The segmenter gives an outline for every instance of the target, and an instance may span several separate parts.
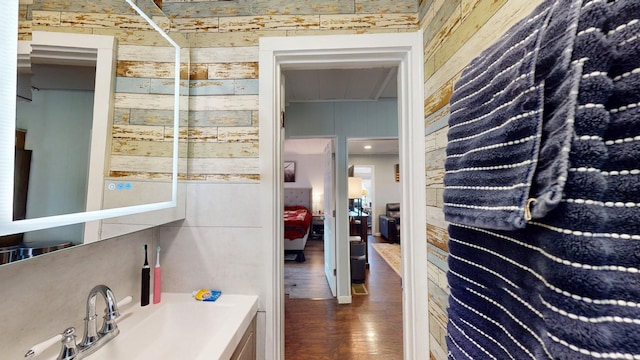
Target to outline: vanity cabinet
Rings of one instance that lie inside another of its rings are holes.
[[[256,360],[256,319],[255,315],[231,357],[230,360]]]

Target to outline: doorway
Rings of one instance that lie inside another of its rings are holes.
[[[398,108],[401,168],[403,172],[401,178],[402,194],[401,198],[403,217],[402,227],[403,239],[403,311],[404,353],[407,358],[428,358],[428,308],[426,262],[426,207],[424,165],[424,152],[422,48],[422,36],[420,32],[414,33],[345,35],[283,38],[269,37],[261,38],[259,59],[260,77],[260,155],[261,161],[262,227],[270,238],[268,247],[272,255],[268,265],[270,272],[266,277],[268,293],[265,299],[266,315],[266,357],[270,359],[282,359],[284,344],[283,327],[283,286],[282,213],[273,209],[282,209],[282,145],[284,136],[281,122],[284,92],[281,76],[283,69],[299,68],[383,66],[398,66]],[[346,204],[337,203],[336,208],[337,268],[348,269],[348,242],[344,241],[348,231]],[[346,196],[346,174],[346,155],[344,159],[337,159],[337,197]],[[350,291],[350,281],[338,278],[338,293]],[[337,145],[339,154],[341,146],[346,154],[346,144],[339,141]]]
[[[363,204],[363,210],[368,216],[370,235],[379,236],[379,215],[386,215],[386,203],[400,203],[400,182],[395,179],[395,165],[399,163],[398,138],[369,138],[365,139],[359,138],[357,139],[349,139],[348,143],[349,153],[349,165],[354,167],[354,176],[362,178],[363,190],[362,200]]]
[[[367,215],[367,231],[366,235],[372,234],[374,215],[372,209],[375,202],[375,188],[374,165],[354,165],[354,177],[361,178],[362,191],[361,196],[357,203],[358,207],[358,215]],[[352,153],[349,151],[349,163],[352,164]]]
[[[301,262],[291,250],[285,255],[284,270],[285,295],[292,299],[333,299],[336,295],[336,281],[333,273],[335,256],[333,249],[335,243],[333,235],[334,186],[333,173],[333,137],[305,138],[287,138],[284,143],[284,157],[286,162],[296,164],[296,175],[294,181],[284,181],[285,201],[284,206],[307,206],[310,211],[311,220],[306,242],[302,246]],[[304,190],[311,190],[311,199],[292,195]],[[285,240],[285,250],[292,247]]]

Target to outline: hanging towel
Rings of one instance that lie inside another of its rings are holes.
[[[598,359],[640,359],[640,111],[640,2],[624,0],[610,1],[586,0],[581,2],[578,27],[572,48],[572,62],[582,67],[575,109],[575,120],[568,160],[567,176],[560,202],[544,216],[528,222],[525,228],[511,231],[488,229],[457,223],[449,225],[449,270],[447,274],[450,288],[447,335],[447,349],[449,359],[560,359],[575,360]]]
[[[573,0],[549,1],[540,5],[532,14],[517,24],[495,44],[470,63],[456,84],[451,99],[448,139],[444,181],[444,211],[446,221],[487,228],[510,230],[524,228],[527,219],[542,217],[559,203],[566,178],[568,153],[570,145],[578,86],[582,72],[581,63],[571,61],[571,51],[577,28],[580,2]]]

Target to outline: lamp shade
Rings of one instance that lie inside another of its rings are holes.
[[[351,199],[361,198],[362,194],[362,178],[358,177],[348,177],[348,198]]]

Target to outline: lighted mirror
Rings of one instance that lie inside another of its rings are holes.
[[[179,196],[185,186],[177,181],[186,168],[186,142],[179,139],[186,140],[188,108],[188,71],[189,57],[186,39],[171,29],[171,23],[151,0],[124,0],[72,2],[28,0],[1,4],[3,14],[20,14],[3,25],[18,30],[16,41],[8,40],[5,48],[18,54],[2,65],[3,78],[17,77],[16,82],[7,81],[4,85],[2,101],[13,103],[2,109],[0,120],[0,139],[3,145],[0,157],[0,255],[34,244],[45,244],[48,249],[64,244],[80,244],[108,238],[183,218],[184,208]]]

